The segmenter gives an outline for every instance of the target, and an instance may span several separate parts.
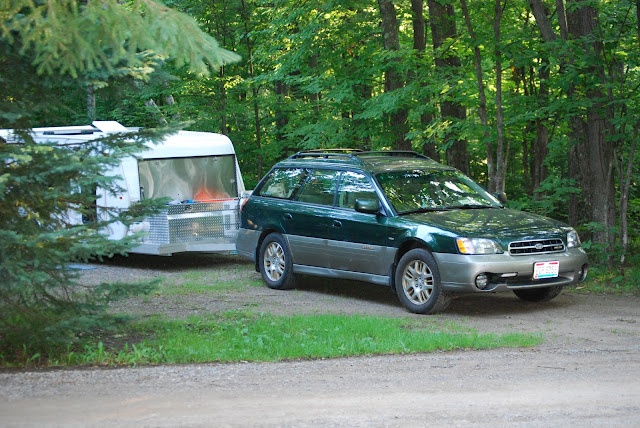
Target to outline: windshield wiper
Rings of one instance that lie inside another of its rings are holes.
[[[453,208],[447,207],[435,207],[431,208],[419,208],[417,209],[400,212],[397,214],[402,215],[420,213],[434,212],[441,211],[448,211],[452,209]]]
[[[495,207],[486,205],[474,204],[461,204],[463,205],[450,206],[449,209],[480,209],[497,208]]]

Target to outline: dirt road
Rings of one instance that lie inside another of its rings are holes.
[[[293,362],[220,364],[101,369],[0,372],[0,427],[79,426],[131,427],[286,426],[492,426],[546,427],[551,426],[640,426],[640,299],[636,297],[565,294],[546,304],[525,304],[512,295],[466,296],[455,299],[447,313],[438,316],[474,327],[481,333],[514,331],[543,332],[545,343],[533,349],[447,352],[428,354],[384,356]],[[285,313],[310,310],[362,313],[384,313],[393,316],[409,316],[385,289],[350,283],[326,283],[310,280],[293,292],[283,294],[253,286],[255,298],[271,311]],[[246,299],[216,299],[228,306],[246,303]],[[197,302],[193,310],[207,310],[206,302]],[[100,267],[87,275],[105,276]],[[163,275],[170,275],[173,268],[167,268]]]

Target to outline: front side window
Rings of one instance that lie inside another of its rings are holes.
[[[384,192],[398,214],[426,211],[454,209],[466,209],[500,207],[499,201],[480,186],[458,171],[452,170],[438,170],[434,171],[415,170],[411,171],[392,172],[379,174],[377,178]]]
[[[258,196],[285,199],[290,199],[299,186],[300,186],[307,174],[306,169],[296,168],[292,168],[288,169],[275,169],[266,180],[265,183],[259,191]]]
[[[356,200],[361,199],[378,200],[378,197],[373,186],[368,178],[363,174],[352,172],[343,172],[338,193],[338,206],[343,208],[354,209]]]
[[[322,205],[332,206],[334,202],[334,198],[339,171],[325,170],[314,170],[310,175],[308,179],[302,188],[297,201]]]

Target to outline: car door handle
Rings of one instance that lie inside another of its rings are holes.
[[[283,216],[284,220],[292,220],[293,216],[289,213],[284,213]]]
[[[334,220],[333,223],[333,227],[334,227],[338,228],[342,226],[342,223],[340,221],[336,220]]]

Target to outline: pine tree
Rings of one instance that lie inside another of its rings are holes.
[[[10,141],[0,140],[0,360],[21,358],[23,353],[47,352],[59,345],[74,343],[84,333],[108,327],[121,320],[106,312],[108,302],[130,295],[149,292],[154,284],[108,284],[87,288],[76,283],[77,275],[66,267],[71,263],[125,253],[135,236],[119,241],[109,241],[99,231],[112,221],[120,221],[127,225],[139,220],[162,205],[164,201],[145,201],[117,214],[109,223],[98,220],[77,224],[68,221],[68,211],[72,209],[88,215],[95,211],[95,193],[86,190],[98,187],[113,193],[120,191],[116,180],[105,172],[122,158],[140,151],[146,142],[161,138],[167,131],[160,130],[116,135],[79,146],[65,147],[34,142],[29,129],[59,109],[58,93],[97,79],[106,84],[115,77],[126,74],[142,80],[152,72],[159,59],[172,59],[178,66],[185,65],[194,75],[206,75],[226,62],[237,61],[237,55],[220,48],[215,40],[201,31],[193,19],[151,0],[49,1],[27,0],[3,0],[0,9],[0,128],[15,129],[15,134]]]

